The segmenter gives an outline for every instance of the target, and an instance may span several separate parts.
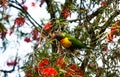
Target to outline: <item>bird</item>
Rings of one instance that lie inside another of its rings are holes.
[[[90,47],[86,46],[87,45],[81,42],[81,41],[76,38],[73,37],[68,34],[62,33],[54,33],[53,32],[52,37],[58,40],[63,47],[71,50],[78,49],[80,49],[85,48],[90,49]]]

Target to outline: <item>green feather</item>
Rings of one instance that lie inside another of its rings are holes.
[[[86,48],[90,49],[90,47],[88,47],[79,40],[67,34],[64,34],[64,37],[68,37],[66,38],[70,39],[68,40],[72,42],[72,47],[77,49]]]

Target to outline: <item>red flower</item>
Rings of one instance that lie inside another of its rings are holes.
[[[28,9],[28,7],[24,5],[22,6],[25,11],[29,10]]]
[[[66,73],[66,77],[67,77],[71,76],[76,75],[74,71],[69,69],[68,69]]]
[[[17,64],[17,60],[12,61],[8,62],[7,61],[7,66],[15,66]]]
[[[120,36],[120,23],[115,23],[114,25],[113,23],[111,30],[111,34],[113,34],[119,36]]]
[[[34,40],[38,40],[39,38],[39,34],[38,30],[34,29],[31,33],[32,33],[32,39]]]
[[[70,65],[69,68],[73,70],[78,71],[78,67],[74,64]]]
[[[31,6],[35,7],[37,5],[35,4],[37,3],[33,2],[32,1]]]
[[[38,63],[38,72],[40,72],[48,65],[49,61],[48,59],[44,59]]]
[[[58,57],[56,66],[63,68],[64,68],[66,64],[65,65],[64,58],[59,58]]]
[[[49,68],[45,68],[41,73],[43,75],[47,76],[48,77],[53,76],[57,76],[58,72],[53,68],[47,67]]]
[[[23,40],[28,43],[31,42],[30,38],[27,37]]]
[[[68,16],[72,15],[71,14],[69,8],[64,8],[62,11],[62,18],[63,16],[65,20]]]
[[[114,35],[113,34],[118,30],[115,28],[111,28],[110,34]]]
[[[78,72],[81,77],[84,77],[84,74],[82,69],[79,69],[79,72]]]
[[[101,4],[103,6],[107,6],[107,5],[106,1],[102,1]]]
[[[82,70],[81,69],[77,71],[76,71],[69,69],[68,69],[66,73],[66,76],[64,77],[72,77],[70,76],[75,77],[79,77],[77,76],[81,77],[84,77],[84,74]]]
[[[20,26],[24,25],[25,21],[25,18],[21,17],[19,17],[15,19],[14,23],[17,24],[18,27],[22,27]]]
[[[73,64],[69,66],[66,73],[66,77],[75,76],[85,77],[84,76],[84,74],[82,70],[81,69],[77,69],[79,68],[75,65]]]
[[[48,64],[49,63],[48,59],[43,59],[43,60],[39,62],[39,67],[42,67]]]
[[[0,0],[0,4],[3,5],[1,4],[6,4],[6,0]]]
[[[116,28],[120,26],[120,24],[118,23],[114,24],[113,24],[111,29],[110,30],[110,31],[107,35],[107,41],[109,42],[113,41],[113,36],[118,34],[118,28]]]
[[[7,8],[7,4],[6,0],[0,0],[0,5],[1,5],[6,8]]]
[[[120,23],[116,23],[116,26],[120,26]]]
[[[113,35],[109,34],[108,33],[106,38],[108,42],[114,41],[113,40]]]
[[[76,72],[77,70],[78,72],[78,67],[75,65],[73,64],[69,66],[66,74],[67,77],[73,75],[77,75]]]
[[[50,32],[52,30],[50,29],[52,25],[51,22],[48,22],[48,23],[44,25],[43,30],[47,32]]]

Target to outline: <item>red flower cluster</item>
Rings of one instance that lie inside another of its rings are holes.
[[[110,32],[111,33],[107,34],[107,41],[109,42],[113,41],[113,37],[114,33],[116,30],[115,28],[111,28]]]
[[[32,7],[35,7],[36,5],[35,1],[34,3],[33,1],[31,4]]]
[[[52,77],[57,76],[58,73],[57,72],[55,69],[49,66],[49,60],[48,59],[44,59],[38,63],[38,72],[44,77]]]
[[[62,17],[65,19],[69,16],[71,15],[70,10],[69,8],[64,8],[62,11]]]
[[[17,60],[15,58],[15,60],[8,62],[7,61],[7,66],[15,66],[17,64]]]
[[[28,43],[31,42],[31,39],[27,37],[23,40]]]
[[[44,59],[38,63],[38,72],[40,72],[45,68],[46,68],[49,62],[49,60],[48,59]]]
[[[107,2],[106,1],[102,1],[101,4],[101,6],[107,6]]]
[[[120,23],[115,23],[117,24],[114,24],[110,30],[110,31],[107,35],[107,41],[109,42],[113,41],[113,36],[115,35],[119,35],[119,28],[120,30],[119,26],[120,28]]]
[[[36,68],[35,66],[35,70],[37,74],[38,72],[40,76],[43,77],[56,77],[58,74],[58,72],[59,71],[65,75],[65,77],[72,77],[70,76],[75,77],[84,77],[84,74],[82,70],[78,68],[80,67],[76,66],[78,65],[72,64],[69,66],[68,65],[66,69],[66,67],[67,63],[66,65],[64,58],[61,58],[61,57],[57,59],[55,67],[59,68],[58,69],[58,71],[56,69],[52,67],[50,62],[52,62],[50,60],[45,58],[46,59],[41,60],[38,64]],[[65,71],[60,70],[62,69]]]
[[[15,19],[14,23],[17,24],[18,27],[22,27],[20,26],[24,25],[25,21],[25,18],[21,17],[19,17]]]
[[[57,74],[57,71],[53,68],[48,67],[46,68],[40,73],[46,77],[50,77],[57,76],[58,72]]]
[[[33,41],[34,40],[39,41],[39,34],[38,30],[34,29],[35,30],[32,30],[31,34],[32,38],[28,37],[25,37],[24,41],[28,43]]]
[[[76,77],[74,76],[84,77],[84,74],[82,70],[81,69],[77,69],[79,68],[75,65],[73,64],[69,66],[66,73],[66,77],[70,77],[71,76]]]
[[[52,23],[50,22],[48,22],[48,23],[44,25],[43,30],[49,33],[51,30]]]
[[[66,66],[64,59],[65,58],[58,58],[57,61],[56,66],[63,68]]]
[[[6,0],[0,0],[0,4],[3,5],[1,4],[6,4]]]

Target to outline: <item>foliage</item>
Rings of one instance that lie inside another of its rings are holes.
[[[0,37],[2,41],[2,45],[3,45],[0,50],[4,53],[7,48],[9,43],[10,43],[8,38],[7,40],[7,36],[8,34],[11,38],[15,38],[11,35],[16,35],[18,39],[17,38],[18,45],[20,41],[20,40],[25,39],[23,40],[29,44],[29,43],[33,43],[33,52],[27,54],[28,59],[24,61],[24,65],[23,66],[18,68],[19,70],[22,69],[25,73],[25,77],[94,77],[92,76],[99,77],[119,77],[120,75],[120,52],[119,48],[120,34],[120,6],[119,8],[120,2],[117,0],[65,0],[61,3],[55,0],[35,0],[37,1],[31,3],[31,6],[35,8],[38,2],[40,8],[44,7],[47,11],[46,12],[51,16],[47,20],[43,19],[41,21],[37,22],[33,16],[27,10],[32,8],[28,8],[25,4],[29,0],[20,0],[22,1],[14,0],[0,0]],[[52,33],[61,33],[63,32],[72,36],[79,40],[83,43],[89,47],[92,47],[92,49],[85,49],[87,48],[79,49],[75,49],[72,51],[61,46],[60,42],[53,38],[52,37]],[[19,64],[20,59],[18,55],[18,53],[15,57],[15,60],[8,62],[6,62],[8,66],[12,66],[14,68],[11,70],[3,70],[5,69],[0,70],[2,72],[3,72],[5,77],[6,77],[8,73],[13,73],[11,72],[15,71],[15,67],[20,65]],[[18,12],[17,16],[13,17],[15,15],[9,15],[10,11],[9,13],[8,10],[13,8],[19,11]],[[23,30],[21,30],[25,28],[29,30],[30,28],[31,32],[27,33]],[[99,62],[100,60],[101,64]]]

